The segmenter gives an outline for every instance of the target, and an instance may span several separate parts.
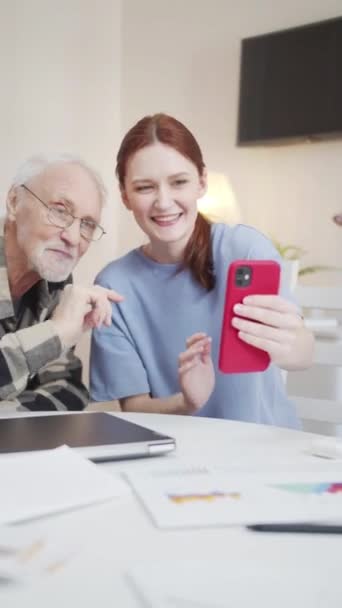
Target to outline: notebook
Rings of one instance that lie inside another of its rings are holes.
[[[173,438],[156,432],[150,429],[131,422],[118,416],[100,412],[84,412],[75,414],[42,415],[30,417],[17,417],[5,419],[0,419],[0,453],[8,453],[52,449],[62,445],[67,445],[93,461],[100,461],[131,458],[164,454],[175,449],[176,444]]]

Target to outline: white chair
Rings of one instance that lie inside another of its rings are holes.
[[[290,372],[287,379],[288,392],[296,405],[298,415],[302,422],[304,430],[329,435],[342,435],[342,291],[342,287],[317,287],[297,286],[295,293],[297,300],[302,307],[307,326],[311,328],[315,335],[314,365],[309,370]],[[311,315],[307,316],[310,309]]]

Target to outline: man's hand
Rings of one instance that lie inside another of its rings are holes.
[[[187,347],[186,352],[179,354],[179,363],[178,368],[179,376],[179,380],[187,410],[187,413],[191,414],[200,409],[208,400],[213,390],[215,383],[215,374],[211,354],[211,339],[203,333],[197,333],[187,339],[186,343]]]
[[[114,291],[99,286],[83,287],[72,285],[67,285],[64,289],[60,301],[51,318],[55,325],[63,346],[63,348],[69,348],[75,345],[85,331],[103,325],[110,326],[111,322],[111,302],[119,302],[123,300],[122,296]]]

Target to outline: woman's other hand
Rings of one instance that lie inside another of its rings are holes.
[[[178,362],[179,380],[185,403],[187,413],[191,414],[200,409],[208,400],[213,390],[215,383],[215,375],[214,368],[211,356],[211,338],[204,333],[196,333],[187,339],[186,344],[186,351],[180,354]]]

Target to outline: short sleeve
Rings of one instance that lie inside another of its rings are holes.
[[[280,263],[282,275],[284,261],[270,239],[254,228],[246,225],[241,224],[235,226],[231,231],[225,227],[220,249],[221,256],[225,259],[229,259],[232,261],[236,259],[263,260],[273,260]],[[281,279],[280,288],[280,295],[293,303],[297,304],[294,294],[289,287]]]
[[[250,248],[248,254],[248,259],[260,260],[264,259],[277,261],[281,267],[281,275],[284,273],[284,261],[274,246],[270,239],[269,239],[264,235],[251,227],[251,233]],[[287,285],[281,280],[280,285],[280,290],[279,292],[281,296],[297,305],[295,297],[289,286]]]
[[[134,344],[123,324],[115,318],[119,316],[117,305],[113,305],[112,326],[94,330],[92,335],[90,365],[90,391],[91,399],[95,401],[107,401],[150,392],[149,384],[146,370]]]

